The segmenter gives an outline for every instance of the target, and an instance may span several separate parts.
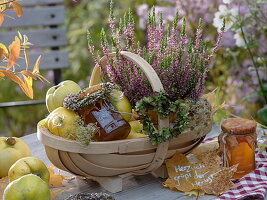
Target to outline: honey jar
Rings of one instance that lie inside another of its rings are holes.
[[[255,169],[255,151],[257,138],[256,129],[257,125],[255,121],[241,118],[231,118],[224,120],[221,126],[222,131],[219,137],[219,147],[223,160],[223,166],[228,167],[238,164],[237,170],[233,176],[233,178],[238,179],[249,173]]]
[[[94,135],[94,139],[97,141],[108,141],[121,139],[125,139],[129,134],[131,129],[130,124],[126,121],[124,119],[120,113],[116,111],[115,107],[108,101],[106,100],[102,100],[93,105],[92,105],[76,111],[81,117],[85,123],[86,125],[90,123],[96,123],[99,128],[99,133],[98,133]]]
[[[70,110],[77,112],[83,121],[85,126],[91,123],[96,124],[99,129],[98,133],[95,133],[93,138],[97,141],[109,141],[114,140],[125,139],[129,135],[131,128],[130,124],[125,120],[120,112],[116,110],[112,103],[108,100],[114,88],[116,89],[114,84],[110,83],[102,83],[83,90],[77,94],[71,94],[67,96],[64,100],[63,105]]]

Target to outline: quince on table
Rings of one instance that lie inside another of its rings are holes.
[[[22,140],[20,138],[12,137],[0,137],[0,178],[7,176],[10,168],[15,162],[21,158],[25,157],[30,156],[32,155],[30,149],[26,143]]]
[[[125,139],[132,139],[137,138],[146,137],[148,136],[144,134],[143,131],[143,125],[140,121],[136,120],[134,121],[130,121],[129,123],[131,127],[131,130],[127,138]]]
[[[63,107],[59,107],[49,114],[46,119],[46,125],[50,132],[55,135],[66,138],[71,139],[75,139],[75,133],[77,133],[82,122],[81,119],[78,114],[77,114],[73,111],[67,109]]]
[[[10,182],[11,182],[20,178],[28,174],[33,174],[38,176],[44,181],[48,184],[47,185],[49,184],[50,175],[49,171],[44,163],[40,159],[32,157],[24,157],[15,162],[11,167],[8,173],[8,177]]]
[[[47,91],[46,96],[46,105],[49,112],[51,112],[57,108],[60,107],[64,106],[63,105],[64,98],[70,94],[75,94],[81,91],[81,89],[79,85],[73,81],[69,80],[67,80],[62,82],[57,85],[52,87]]]
[[[129,121],[132,117],[132,108],[130,103],[128,99],[124,94],[122,91],[117,90],[113,90],[110,95],[110,97],[109,99],[112,104],[121,114],[124,119],[124,120]]]
[[[3,200],[26,200],[24,199],[31,200],[49,200],[50,198],[50,193],[48,184],[39,177],[33,174],[28,174],[26,175],[21,177],[16,180],[9,183],[4,192],[3,196]]]

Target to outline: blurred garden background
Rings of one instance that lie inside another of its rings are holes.
[[[144,45],[146,41],[145,35],[147,22],[147,14],[154,5],[157,14],[163,11],[164,19],[171,20],[175,17],[176,10],[178,9],[180,17],[185,16],[187,21],[187,34],[195,35],[199,19],[203,18],[204,36],[210,40],[216,42],[217,33],[223,23],[223,19],[225,19],[226,27],[220,47],[213,62],[212,62],[206,84],[206,93],[215,90],[218,97],[218,104],[225,101],[229,109],[219,111],[214,121],[219,122],[221,118],[228,114],[254,119],[265,125],[267,124],[267,110],[266,106],[267,102],[267,28],[267,0],[155,0],[114,0],[115,6],[115,15],[121,17],[125,11],[131,8],[133,12],[136,23],[136,29],[138,34],[138,38]],[[103,27],[107,27],[109,14],[109,1],[105,0],[77,0],[75,1],[65,0],[66,11],[66,22],[67,34],[69,43],[68,47],[70,64],[70,68],[63,71],[63,80],[72,80],[78,83],[82,87],[87,87],[90,79],[90,74],[94,64],[93,60],[87,48],[86,32],[88,28],[93,36],[96,48],[99,48],[100,42],[100,32]],[[45,105],[39,105],[37,106],[28,106],[9,108],[0,108],[0,135],[22,136],[31,133],[36,132],[36,123],[48,115]],[[1,87],[0,102],[23,100],[27,100],[27,98],[17,85],[9,80],[0,80]],[[44,77],[51,81],[48,83],[43,83],[39,81],[34,82],[34,99],[45,99],[46,92],[52,85],[53,81],[52,72],[43,72]]]

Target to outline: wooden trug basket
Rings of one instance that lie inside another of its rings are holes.
[[[163,164],[164,160],[172,157],[176,151],[183,153],[188,153],[199,145],[203,140],[205,136],[212,128],[211,120],[205,128],[195,127],[194,130],[186,130],[177,137],[169,141],[156,145],[151,144],[148,137],[132,139],[128,139],[112,141],[98,142],[92,142],[87,146],[82,146],[79,142],[56,136],[50,133],[48,129],[38,126],[37,131],[38,138],[45,147],[46,154],[51,162],[58,168],[76,175],[83,176],[87,178],[98,182],[105,189],[113,193],[122,191],[122,184],[123,178],[133,175],[140,175],[152,172],[158,176],[162,177],[166,177],[166,170]],[[119,52],[123,57],[132,61],[145,73],[154,91],[159,92],[163,89],[162,83],[154,70],[144,59],[137,55],[126,51]],[[93,70],[91,80],[89,86],[100,83],[100,67],[96,65]],[[159,129],[169,126],[169,117],[163,120],[159,118]],[[107,57],[102,57],[101,62],[104,66],[107,61]],[[114,57],[114,54],[109,55]],[[203,124],[208,122],[203,121]]]

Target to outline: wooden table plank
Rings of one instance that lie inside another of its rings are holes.
[[[124,182],[123,191],[115,194],[110,194],[118,200],[164,200],[162,199],[171,200],[195,200],[195,197],[189,197],[183,196],[183,193],[167,189],[162,186],[163,179],[153,177],[151,174],[149,174],[140,176],[130,177]],[[62,200],[68,196],[82,192],[108,192],[103,189],[95,182],[82,180],[76,177],[72,182],[67,184],[67,187],[75,188],[65,192],[57,197],[57,200]],[[44,147],[38,140],[36,134],[32,134],[22,137],[22,138],[30,147],[34,156],[44,161],[47,166],[52,165],[45,153]],[[219,126],[214,126],[212,131],[208,135],[207,137],[213,137],[219,134]],[[215,199],[215,196],[207,195],[199,198],[199,200],[208,200]],[[67,173],[67,175],[73,176],[71,175]]]

